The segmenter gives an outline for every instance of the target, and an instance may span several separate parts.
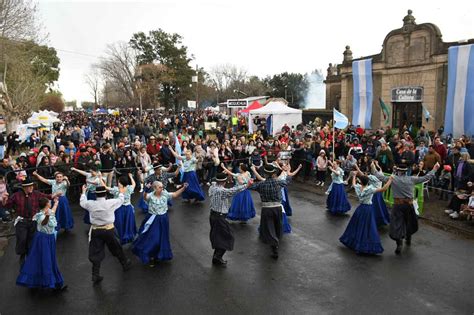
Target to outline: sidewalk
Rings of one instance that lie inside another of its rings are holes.
[[[9,223],[1,223],[0,221],[0,256],[1,258],[4,254],[4,251],[8,243],[8,239],[6,236],[14,233],[13,226],[13,221]]]
[[[424,209],[423,213],[420,217],[422,221],[437,228],[457,234],[470,239],[474,239],[474,221],[467,221],[464,219],[453,220],[443,212],[447,207],[449,201],[441,201],[437,199],[440,197],[431,191],[428,199],[425,195]],[[324,187],[316,186],[314,180],[308,180],[304,182],[297,177],[292,184],[299,189],[311,192],[324,196],[329,184],[327,182]],[[358,202],[353,190],[349,190],[349,199],[354,206]]]

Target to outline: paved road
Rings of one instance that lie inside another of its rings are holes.
[[[76,227],[72,233],[59,235],[57,250],[60,269],[69,287],[68,292],[58,295],[28,290],[14,285],[18,267],[12,241],[0,263],[0,314],[53,313],[135,314],[140,313],[181,314],[423,314],[474,314],[473,284],[474,242],[462,239],[424,224],[414,238],[412,247],[399,256],[393,255],[394,244],[388,237],[386,229],[381,231],[385,253],[379,257],[358,256],[341,245],[338,240],[348,222],[350,216],[334,217],[326,213],[324,197],[291,187],[289,192],[295,214],[291,219],[293,234],[285,235],[281,246],[280,259],[276,262],[269,257],[269,249],[258,240],[257,233],[258,219],[253,219],[248,225],[232,224],[237,239],[234,251],[225,255],[230,264],[227,269],[212,268],[207,204],[190,206],[177,201],[170,212],[171,242],[175,259],[152,268],[142,265],[133,256],[133,268],[124,274],[117,261],[108,253],[102,269],[105,279],[101,285],[93,287],[90,279],[91,265],[87,259],[87,227],[81,223],[82,211],[75,210]],[[137,219],[140,224],[144,215],[137,212]],[[260,198],[254,195],[257,207]]]

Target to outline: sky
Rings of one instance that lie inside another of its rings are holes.
[[[196,64],[207,69],[220,64],[232,64],[247,70],[248,74],[262,77],[285,72],[309,73],[315,69],[322,69],[325,74],[329,63],[341,63],[345,46],[350,44],[354,58],[380,53],[385,36],[392,30],[402,27],[402,21],[408,9],[412,10],[417,23],[434,23],[440,28],[445,42],[474,38],[474,2],[453,2],[436,0],[379,2],[361,0],[356,2],[344,0],[323,2],[295,0],[238,0],[112,1],[63,1],[39,0],[39,15],[46,31],[49,35],[47,44],[57,49],[61,61],[58,87],[66,100],[91,101],[92,97],[84,77],[104,53],[107,44],[121,41],[128,42],[134,33],[141,31],[146,32],[160,28],[169,33],[179,33],[190,54],[194,55],[193,68]]]

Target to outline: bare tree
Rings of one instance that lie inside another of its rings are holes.
[[[30,0],[0,0],[0,33],[2,38],[6,38],[12,40],[32,40],[37,41],[40,35],[39,28],[39,22],[37,14],[38,12],[37,4]]]
[[[105,80],[114,86],[115,89],[119,89],[121,93],[131,105],[137,105],[137,87],[135,77],[137,66],[136,57],[134,51],[129,47],[127,43],[121,42],[120,42],[107,46],[106,56],[99,62],[98,66]]]
[[[220,95],[225,95],[233,92],[228,90],[232,88],[232,87],[236,87],[244,83],[248,78],[247,71],[234,65],[228,64],[220,64],[222,65],[217,65],[211,68],[208,79],[209,80],[208,84],[215,88]]]
[[[99,70],[98,65],[92,65],[90,70],[88,74],[86,74],[85,79],[86,84],[87,84],[90,89],[91,96],[94,98],[94,104],[97,106],[99,102],[102,82],[101,77],[100,71]]]

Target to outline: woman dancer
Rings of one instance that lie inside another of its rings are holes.
[[[40,175],[36,171],[32,173],[42,182],[51,186],[52,186],[52,194],[56,194],[60,193],[58,208],[56,212],[56,219],[57,223],[56,230],[64,229],[66,232],[72,229],[74,225],[74,221],[71,209],[68,200],[66,196],[68,188],[70,185],[69,179],[60,172],[55,172],[55,180],[50,180],[46,179]]]
[[[282,190],[282,206],[283,204],[284,213],[288,216],[292,216],[292,209],[289,198],[288,191],[287,187],[283,187]],[[291,167],[289,163],[284,165],[281,168],[282,171],[280,175],[279,174],[279,179],[285,180],[288,176],[292,177],[296,175],[301,169],[303,165],[299,165],[297,169],[293,172],[291,172]]]
[[[199,201],[203,201],[205,198],[204,194],[202,190],[195,170],[196,168],[197,159],[193,156],[191,151],[187,150],[185,153],[185,159],[179,155],[170,147],[170,149],[175,158],[182,161],[184,170],[183,182],[188,183],[187,189],[184,192],[182,196],[185,201],[188,202],[193,199],[196,204]]]
[[[180,189],[173,193],[170,193],[163,189],[163,184],[156,180],[153,184],[153,193],[145,193],[145,199],[149,205],[148,213],[141,225],[137,239],[133,243],[132,252],[141,260],[143,264],[149,264],[151,268],[156,265],[156,260],[171,260],[173,257],[169,239],[169,221],[167,213],[168,209],[167,201],[172,198],[175,198],[182,194],[184,190],[189,186],[186,182]]]
[[[344,170],[340,167],[341,163],[339,160],[333,161],[335,162],[328,161],[329,166],[329,170],[331,171],[332,182],[330,187],[330,191],[327,198],[327,208],[330,213],[335,214],[342,214],[350,210],[351,206],[347,198],[343,182]]]
[[[245,223],[256,215],[255,209],[251,195],[250,191],[246,189],[238,193],[233,197],[230,208],[228,213],[227,218],[234,221],[241,221],[241,223]],[[220,163],[225,174],[232,175],[235,181],[235,186],[247,185],[251,178],[251,176],[244,164],[240,164],[239,167],[240,173],[238,174],[233,173],[225,167],[224,163]]]
[[[25,261],[21,268],[20,273],[16,281],[16,285],[25,286],[31,288],[47,288],[61,291],[67,288],[57,265],[56,254],[56,241],[55,234],[57,221],[56,223],[55,213],[59,204],[59,200],[55,197],[52,209],[50,200],[42,197],[39,201],[40,212],[35,215],[33,220],[37,221],[37,232],[34,234],[32,244]]]
[[[389,188],[392,181],[392,176],[382,188],[377,188],[369,184],[369,178],[364,175],[357,175],[358,178],[361,184],[356,184],[356,176],[353,176],[352,183],[360,203],[352,216],[346,229],[342,236],[340,238],[341,243],[353,250],[358,254],[371,254],[373,255],[382,253],[383,249],[377,229],[377,225],[375,220],[374,209],[372,202],[373,194],[377,192],[382,192]]]
[[[137,231],[135,217],[135,211],[133,205],[131,205],[131,196],[133,195],[136,185],[136,184],[131,173],[128,173],[128,178],[124,175],[119,178],[119,185],[125,187],[124,198],[124,203],[119,208],[115,210],[115,220],[114,222],[115,230],[122,245],[132,242],[137,234]],[[113,188],[106,186],[104,181],[101,178],[102,185],[115,197],[113,198],[118,198],[119,194],[120,194],[119,187],[113,187]]]

